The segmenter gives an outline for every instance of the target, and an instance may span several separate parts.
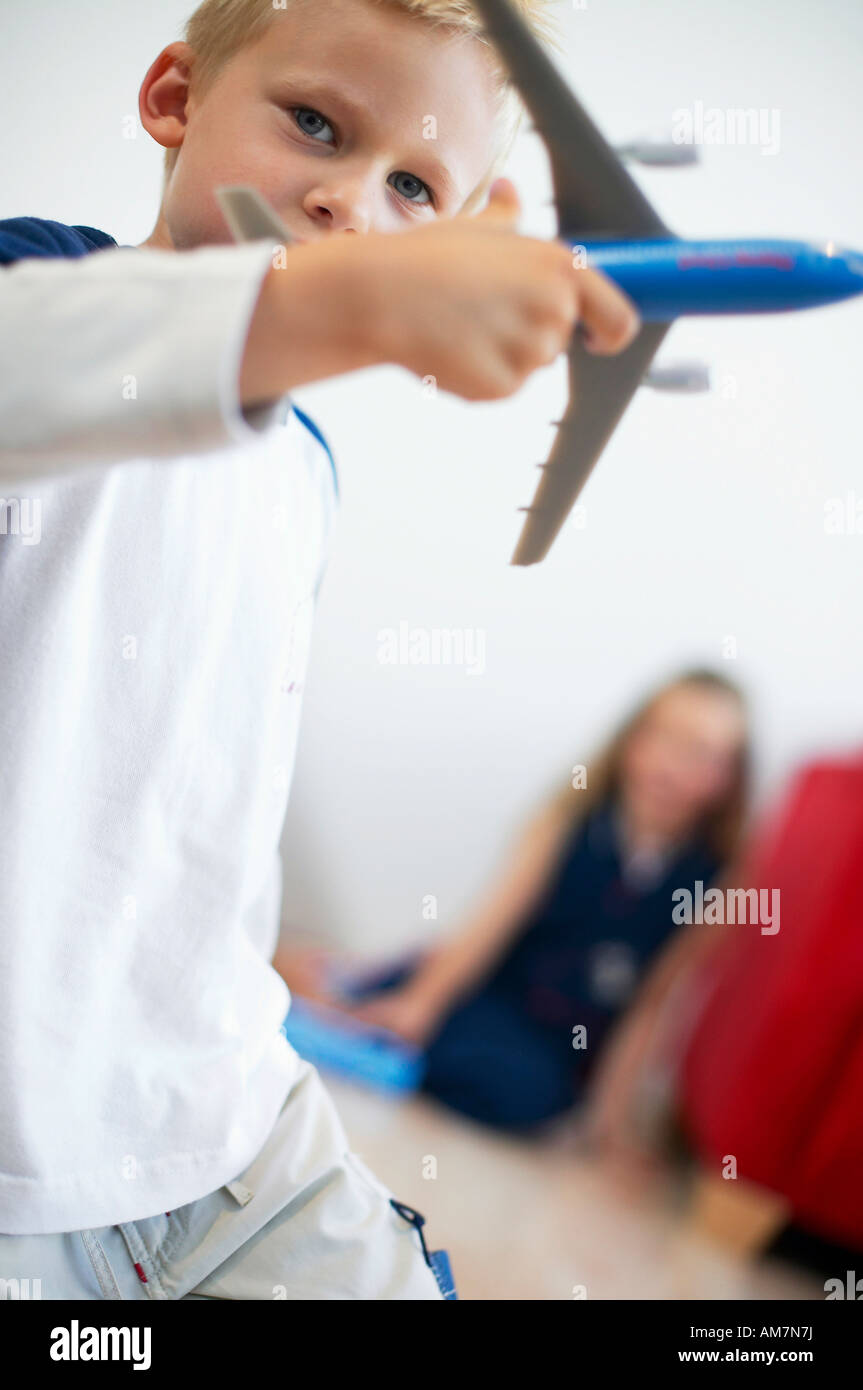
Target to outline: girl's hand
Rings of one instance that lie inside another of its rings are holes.
[[[273,968],[282,976],[291,992],[306,999],[330,1005],[335,1002],[327,981],[327,967],[331,958],[331,952],[319,947],[286,946],[278,948],[272,962]]]
[[[427,997],[408,985],[384,992],[366,1001],[349,1006],[347,1010],[351,1015],[365,1022],[389,1030],[407,1041],[419,1046],[424,1046],[434,1034],[438,1025],[440,1012]]]

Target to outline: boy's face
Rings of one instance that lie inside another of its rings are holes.
[[[219,185],[251,184],[266,197],[296,241],[314,241],[337,232],[396,232],[457,213],[486,174],[494,154],[494,101],[488,50],[472,37],[438,30],[402,11],[360,0],[294,0],[288,11],[278,14],[262,37],[231,60],[201,100],[188,90],[188,45],[173,43],[156,59],[140,91],[141,120],[151,135],[163,145],[182,144],[155,231],[144,245],[178,250],[232,241],[213,192]]]

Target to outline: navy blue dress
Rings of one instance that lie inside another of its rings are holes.
[[[708,847],[697,840],[684,847],[647,881],[625,873],[614,806],[607,804],[599,807],[578,826],[542,897],[490,979],[449,1013],[427,1047],[424,1089],[448,1105],[476,1119],[508,1129],[528,1129],[568,1109],[579,1096],[607,1032],[631,998],[653,957],[678,926],[672,921],[673,890],[710,882],[720,866]],[[374,992],[404,983],[416,967],[412,964],[374,982]]]

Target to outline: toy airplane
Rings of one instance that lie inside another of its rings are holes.
[[[570,400],[532,503],[511,562],[523,566],[544,559],[596,462],[642,380],[672,321],[680,315],[758,313],[820,306],[863,292],[863,255],[828,243],[822,247],[794,241],[685,241],[676,237],[664,224],[574,96],[552,62],[509,0],[472,0],[486,30],[508,68],[549,154],[560,239],[584,251],[583,263],[606,274],[634,301],[644,325],[634,342],[618,356],[602,357],[589,353],[576,333],[569,347]]]
[[[638,336],[624,352],[606,358],[589,352],[576,331],[568,349],[570,398],[555,440],[531,505],[510,563],[527,566],[543,560],[639,385],[662,376],[649,366],[671,323],[681,315],[761,313],[820,306],[863,292],[863,255],[835,246],[776,240],[688,241],[674,236],[638,188],[618,156],[597,129],[509,0],[472,0],[548,150],[558,221],[558,237],[573,247],[579,263],[602,271],[634,301],[643,322]],[[218,189],[218,200],[237,241],[272,236],[285,245],[289,240],[279,218],[254,189]]]

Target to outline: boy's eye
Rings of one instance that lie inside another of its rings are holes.
[[[392,184],[401,195],[410,201],[420,203],[427,203],[431,201],[430,191],[425,183],[407,172],[399,171],[391,176]]]
[[[315,139],[323,139],[323,143],[331,143],[328,137],[334,137],[333,128],[320,113],[312,108],[294,107],[289,109],[296,123],[304,133]],[[400,195],[409,201],[419,204],[430,204],[432,200],[431,193],[427,185],[420,179],[404,171],[399,171],[390,176],[390,181]]]
[[[310,108],[295,107],[290,110],[296,122],[304,132],[314,138],[318,138],[324,130],[333,135],[332,126],[317,112]]]

